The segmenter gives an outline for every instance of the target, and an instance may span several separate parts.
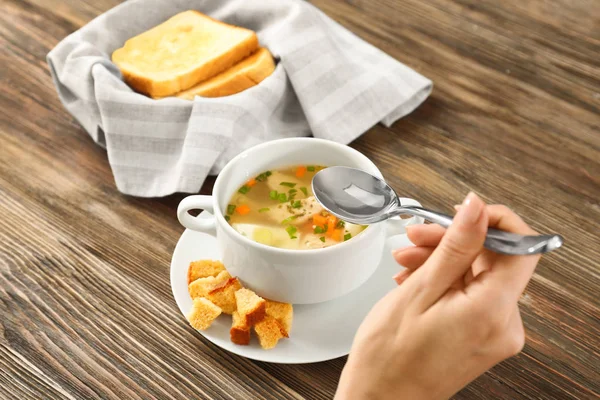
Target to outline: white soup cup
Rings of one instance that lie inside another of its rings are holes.
[[[241,185],[262,172],[297,165],[345,166],[357,168],[381,178],[381,172],[366,156],[347,146],[330,141],[312,138],[291,138],[271,141],[248,149],[230,161],[220,173],[214,185],[212,196],[194,195],[181,200],[177,211],[179,222],[187,228],[216,236],[223,262],[230,274],[239,278],[243,285],[253,290],[262,297],[277,301],[298,304],[308,304],[328,301],[348,293],[362,285],[373,273],[379,265],[387,238],[405,233],[405,226],[424,222],[419,216],[406,219],[397,218],[368,226],[363,232],[349,240],[323,249],[293,250],[272,247],[255,242],[237,232],[223,217],[231,198]],[[209,218],[197,218],[187,213],[193,209],[202,209],[214,214]],[[421,205],[414,200],[402,198],[402,204]]]

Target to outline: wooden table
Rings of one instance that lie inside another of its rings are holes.
[[[561,232],[567,240],[564,249],[543,258],[520,304],[528,339],[523,353],[495,367],[455,396],[459,399],[591,399],[600,396],[600,265],[600,9],[596,0],[532,0],[513,2],[462,0],[346,1],[314,0],[318,7],[355,33],[435,81],[434,94],[418,110],[389,129],[377,125],[351,145],[374,160],[397,191],[447,213],[471,189],[482,195],[487,201],[508,204],[539,232]],[[157,200],[126,197],[117,192],[106,156],[59,103],[44,57],[59,40],[116,4],[119,0],[3,0],[0,4],[0,301],[0,398],[20,399],[155,398],[250,398],[254,399],[331,398],[345,359],[310,365],[288,366],[249,361],[223,351],[189,328],[172,298],[169,282],[169,258],[182,231],[174,212],[183,194]],[[211,191],[212,178],[201,191]]]

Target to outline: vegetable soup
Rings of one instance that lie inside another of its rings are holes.
[[[225,212],[225,218],[233,228],[241,234],[255,241],[263,244],[286,249],[314,249],[328,247],[350,239],[363,231],[366,227],[345,222],[328,213],[317,201],[312,192],[311,183],[314,176],[323,166],[302,165],[283,169],[264,172],[246,182],[232,197]]]

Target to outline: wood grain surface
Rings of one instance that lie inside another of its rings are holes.
[[[521,307],[528,343],[520,355],[498,365],[457,394],[455,399],[597,399],[600,394],[600,7],[597,0],[525,0],[521,1],[467,0],[313,0],[315,5],[359,36],[435,81],[434,93],[417,111],[388,128],[376,126],[351,145],[373,160],[400,194],[447,212],[472,189],[487,201],[508,204],[539,232],[561,232],[567,240],[563,249],[544,257],[522,299]],[[118,3],[118,0],[1,0],[0,15],[0,399],[196,399],[331,399],[345,359],[309,365],[291,366],[260,363],[237,357],[211,344],[187,326],[172,297],[169,282],[169,258],[182,231],[174,212],[183,194],[161,199],[138,199],[121,195],[116,189],[106,155],[63,108],[56,95],[44,57],[58,41]],[[209,179],[201,191],[209,193],[214,179]]]

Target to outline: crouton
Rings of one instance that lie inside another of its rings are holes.
[[[245,325],[245,322],[237,311],[234,311],[232,315],[233,319],[232,326],[230,330],[230,338],[233,343],[240,345],[248,345],[250,341],[250,327],[247,325]]]
[[[292,304],[286,303],[282,303],[273,301],[266,299],[266,314],[274,318],[282,325],[285,330],[286,336],[289,336],[292,327],[293,315],[293,308]]]
[[[190,263],[187,276],[188,281],[188,285],[197,279],[201,278],[205,278],[211,276],[217,276],[220,272],[225,271],[225,267],[220,261],[216,260],[201,260],[197,261],[194,261]]]
[[[281,338],[287,337],[284,327],[274,318],[267,315],[259,322],[255,324],[254,328],[259,340],[260,344],[263,349],[271,349],[275,347]]]
[[[216,277],[212,276],[207,277],[203,278],[199,278],[190,283],[188,287],[189,293],[192,299],[199,297],[206,297],[210,291],[216,288],[225,284],[231,277],[229,273],[224,270],[219,273]]]
[[[221,313],[221,309],[205,298],[202,297],[193,299],[193,307],[191,311],[187,317],[192,327],[199,330],[204,330],[208,328],[212,323]]]
[[[238,311],[242,320],[246,326],[251,326],[263,319],[265,315],[265,307],[266,301],[257,295],[253,291],[243,288],[235,292],[236,303]]]
[[[242,289],[242,285],[240,283],[237,278],[230,278],[225,284],[214,289],[207,294],[206,298],[222,309],[223,313],[232,314],[237,308],[235,294],[236,290]]]

